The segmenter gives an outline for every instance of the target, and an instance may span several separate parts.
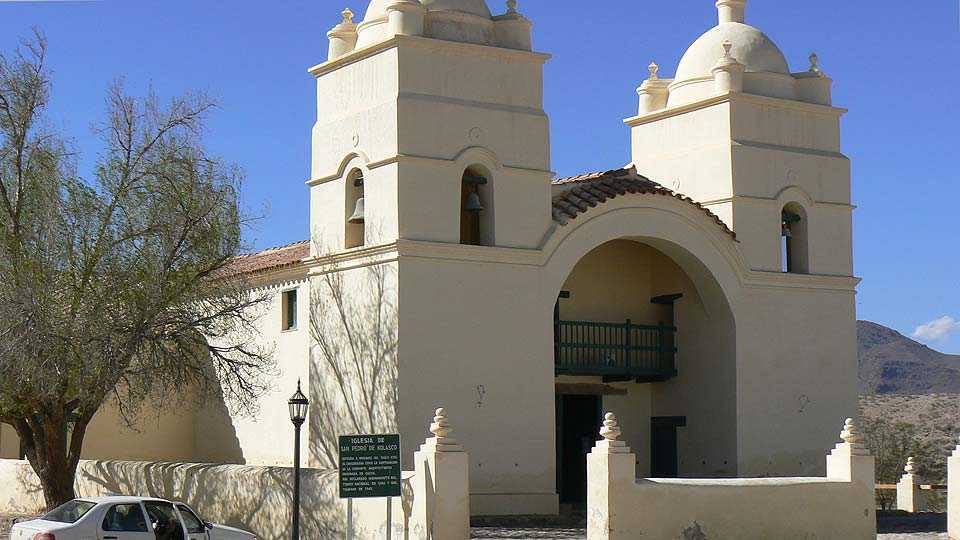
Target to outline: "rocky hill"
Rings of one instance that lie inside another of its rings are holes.
[[[866,321],[858,321],[859,393],[865,394],[960,394],[960,356],[941,353],[911,339],[894,330],[878,324]]]

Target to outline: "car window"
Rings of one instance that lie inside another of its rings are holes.
[[[41,519],[48,521],[67,523],[74,523],[84,516],[84,515],[97,505],[92,502],[81,500],[72,500],[56,508],[45,515]]]
[[[187,506],[178,503],[177,507],[181,514],[188,533],[204,533],[206,529],[203,523]]]
[[[148,532],[147,524],[142,510],[139,504],[118,504],[111,507],[108,511],[104,519],[102,527],[104,531],[117,532]]]
[[[144,506],[150,519],[152,529],[156,535],[157,540],[184,540],[184,534],[183,529],[172,503],[159,501],[145,501]]]

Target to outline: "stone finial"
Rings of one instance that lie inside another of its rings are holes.
[[[606,413],[603,425],[600,431],[600,435],[607,441],[617,441],[622,433],[621,429],[619,428],[616,416],[612,413]]]
[[[904,469],[904,472],[911,475],[916,473],[917,471],[915,460],[913,457],[908,457],[906,465]]]
[[[507,14],[514,14],[518,13],[518,0],[507,0],[506,4],[507,6]]]
[[[659,80],[659,74],[660,67],[654,60],[648,65],[649,80]]]
[[[450,425],[444,408],[438,408],[435,412],[433,422],[430,427],[430,431],[438,440],[448,439],[453,431]]]
[[[811,53],[810,57],[809,55],[810,66],[808,71],[811,73],[822,76],[823,72],[820,66],[819,56],[815,53]]]
[[[353,24],[354,13],[347,7],[341,12],[343,19],[343,23],[349,24]]]
[[[845,443],[853,445],[861,444],[862,438],[858,428],[855,424],[853,418],[848,418],[845,422],[844,427],[840,435],[841,440]]]

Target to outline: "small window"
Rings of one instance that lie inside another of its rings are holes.
[[[103,531],[116,532],[148,532],[147,524],[142,510],[139,504],[119,504],[111,507],[108,511],[103,521],[102,527]]]
[[[180,512],[189,534],[201,534],[206,532],[206,528],[202,521],[190,509],[184,505],[178,503],[177,508]]]
[[[282,330],[285,331],[295,330],[297,327],[297,316],[298,312],[297,303],[297,289],[290,290],[282,292]]]

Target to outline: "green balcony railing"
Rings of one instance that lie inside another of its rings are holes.
[[[555,370],[556,374],[603,376],[608,379],[635,379],[649,382],[666,380],[675,376],[676,337],[677,327],[637,325],[628,320],[624,323],[611,323],[557,320],[555,324]]]

